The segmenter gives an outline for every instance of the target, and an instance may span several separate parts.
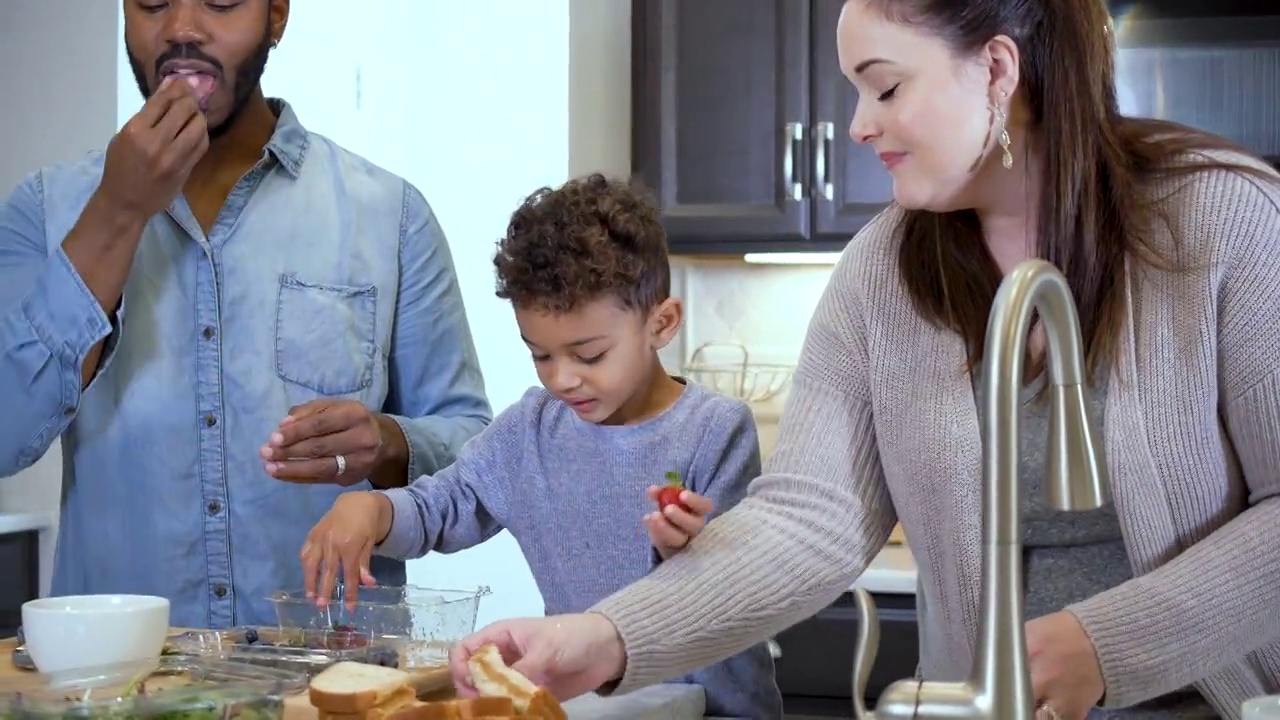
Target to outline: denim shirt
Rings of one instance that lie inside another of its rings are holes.
[[[0,477],[30,467],[61,435],[64,465],[61,521],[53,583],[53,594],[140,592],[168,597],[173,626],[212,627],[276,622],[270,594],[301,587],[300,548],[306,534],[345,489],[332,485],[289,484],[266,475],[258,451],[291,407],[320,397],[354,399],[397,420],[410,446],[409,479],[436,472],[453,461],[460,447],[492,420],[447,241],[422,195],[404,180],[304,129],[286,103],[272,100],[279,122],[261,160],[237,183],[206,238],[182,196],[145,226],[117,316],[109,319],[60,248],[101,179],[104,154],[44,169],[25,178],[0,211]],[[79,370],[90,348],[107,338],[96,378],[81,392]],[[371,569],[382,583],[403,583],[404,565],[380,559]]]

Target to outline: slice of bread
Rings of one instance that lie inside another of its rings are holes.
[[[312,705],[330,715],[365,714],[376,708],[386,713],[415,700],[415,691],[411,682],[411,676],[402,670],[357,662],[344,661],[334,664],[312,678],[309,684],[309,695]]]
[[[557,699],[545,689],[538,686],[520,673],[507,666],[496,645],[488,644],[478,649],[467,663],[473,686],[482,696],[511,698],[518,716],[548,720],[567,720],[567,716]]]
[[[480,697],[476,698],[420,703],[404,708],[391,716],[386,720],[475,720],[499,718],[516,718],[514,706],[510,698],[502,697]]]
[[[406,688],[394,693],[381,703],[362,712],[348,713],[342,713],[319,710],[319,720],[390,720],[401,717],[401,713],[419,704],[414,697],[411,689]],[[406,720],[412,720],[412,716],[408,716]]]

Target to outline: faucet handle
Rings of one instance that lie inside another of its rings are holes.
[[[852,683],[854,714],[858,720],[873,720],[874,714],[867,710],[865,698],[871,672],[878,653],[880,626],[875,605],[871,596],[864,588],[856,587],[853,590],[854,601],[859,615],[859,619],[853,664]]]

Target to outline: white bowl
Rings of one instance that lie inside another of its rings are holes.
[[[169,631],[170,602],[162,597],[139,595],[83,595],[44,598],[25,602],[22,607],[22,630],[27,651],[40,673],[53,673],[124,663],[136,663],[159,658]]]

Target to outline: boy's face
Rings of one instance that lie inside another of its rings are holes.
[[[672,339],[679,328],[683,312],[678,299],[669,299],[647,312],[627,308],[614,298],[599,298],[567,313],[557,314],[530,308],[515,308],[516,319],[523,338],[531,352],[540,382],[552,393],[567,404],[585,421],[603,424],[624,424],[645,410],[646,394],[655,370],[655,353]]]

